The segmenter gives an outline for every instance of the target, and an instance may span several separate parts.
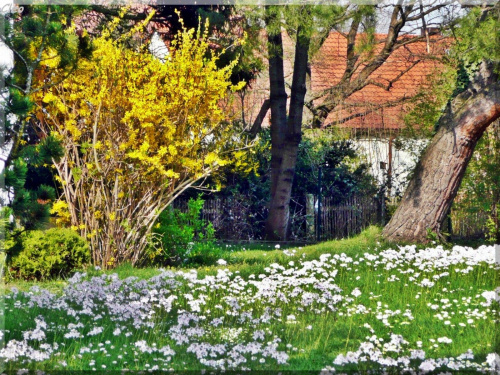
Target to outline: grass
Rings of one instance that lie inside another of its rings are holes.
[[[115,369],[146,370],[154,368],[177,371],[220,369],[218,364],[205,361],[220,360],[230,369],[228,358],[245,358],[237,368],[279,371],[319,371],[332,365],[339,355],[358,351],[360,344],[376,340],[383,356],[397,358],[410,355],[410,350],[423,349],[429,359],[456,357],[472,349],[477,363],[482,363],[496,348],[495,321],[498,317],[498,304],[488,305],[482,294],[498,287],[497,270],[488,262],[469,263],[462,261],[443,263],[447,255],[431,258],[438,249],[428,252],[430,258],[407,260],[399,254],[384,250],[396,247],[380,240],[379,229],[372,227],[356,237],[285,250],[272,247],[250,250],[244,245],[230,248],[223,254],[227,265],[163,271],[153,268],[137,269],[125,264],[112,271],[87,270],[87,275],[80,280],[43,283],[16,282],[8,285],[26,291],[32,286],[49,289],[61,297],[44,297],[35,292],[6,295],[6,340],[22,341],[25,333],[37,331],[35,318],[42,316],[47,325],[44,339],[26,341],[33,348],[40,349],[42,343],[59,343],[48,359],[37,361],[25,356],[7,363],[7,370],[26,368],[33,370],[70,370]],[[337,367],[337,371],[364,371],[382,366],[376,360],[356,362]],[[136,309],[129,319],[113,310],[121,305]],[[408,342],[383,348],[391,341],[391,334],[400,335]],[[253,354],[241,348],[250,343],[260,344]],[[170,304],[155,299],[157,295],[178,298]],[[169,347],[175,351],[175,355],[159,353],[155,348]],[[82,334],[80,338],[65,337],[72,329]],[[215,344],[225,344],[224,353],[216,354]],[[72,314],[67,311],[82,311],[86,305],[90,312]],[[88,335],[93,328],[104,329],[95,335]],[[286,364],[277,359],[280,354],[286,356]],[[438,342],[441,338],[450,338],[452,343]],[[393,373],[399,373],[402,367],[392,367]],[[424,278],[435,284],[427,287]],[[73,329],[68,323],[83,325]],[[411,364],[418,369],[419,364],[413,359]],[[58,302],[63,308],[53,308]],[[185,336],[189,342],[180,342]],[[262,337],[254,338],[257,331]],[[188,323],[179,323],[189,318]]]
[[[276,248],[276,244],[261,243],[217,244],[223,249],[222,258],[228,262],[227,268],[233,271],[239,271],[241,275],[248,275],[262,272],[264,268],[275,262],[285,265],[289,261],[289,257],[283,254],[282,250],[294,249],[299,257],[305,254],[305,259],[309,260],[317,258],[324,253],[334,254],[343,252],[350,256],[370,250],[388,248],[395,245],[385,242],[380,235],[380,228],[372,226],[356,236],[340,240],[329,241],[312,245],[295,247],[290,245],[280,245],[279,250]],[[90,277],[105,274],[117,274],[119,278],[124,279],[132,276],[141,279],[147,279],[161,273],[158,267],[146,267],[136,268],[129,263],[125,263],[111,270],[103,271],[97,271],[90,267],[78,271],[87,273]],[[7,292],[14,288],[23,291],[27,291],[34,286],[48,290],[53,293],[61,292],[68,283],[62,279],[46,281],[36,281],[14,280],[10,279],[5,285]],[[223,267],[216,265],[207,265],[194,268],[188,266],[181,268],[187,270],[196,269],[200,278],[209,275],[214,275]],[[167,267],[167,269],[175,270],[175,268]]]

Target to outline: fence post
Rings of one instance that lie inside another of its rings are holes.
[[[314,195],[312,194],[306,194],[306,231],[307,237],[312,238],[314,238],[315,231],[314,220],[315,211],[314,202]]]
[[[452,216],[452,207],[449,208],[446,218],[447,222],[447,226],[448,236],[447,240],[450,241],[453,235],[453,228],[451,214]]]
[[[321,194],[322,174],[322,169],[321,164],[318,169],[318,211],[317,216],[318,214],[317,221],[317,241],[319,242],[321,238],[321,228],[322,224],[321,221],[322,217],[321,208],[322,198]]]
[[[386,211],[385,192],[385,186],[384,184],[381,188],[380,193],[380,202],[381,218],[380,222],[382,226],[385,226],[386,222]]]

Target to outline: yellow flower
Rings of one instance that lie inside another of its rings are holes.
[[[150,54],[147,48],[135,50],[128,48],[128,41],[144,24],[116,37],[121,17],[117,17],[101,35],[93,40],[93,54],[91,59],[82,59],[74,72],[59,83],[37,91],[33,95],[34,106],[33,115],[39,120],[44,132],[58,135],[65,151],[64,162],[73,171],[68,175],[60,167],[61,175],[55,177],[65,188],[68,202],[75,202],[77,213],[90,209],[83,201],[91,204],[90,215],[82,215],[83,223],[75,227],[87,230],[89,239],[103,232],[102,238],[113,238],[107,226],[102,225],[103,217],[110,222],[119,221],[121,230],[132,232],[128,224],[131,220],[129,207],[140,206],[142,198],[154,192],[150,199],[158,201],[158,207],[164,205],[178,189],[180,183],[207,176],[229,162],[239,162],[241,168],[246,168],[244,156],[232,158],[230,153],[221,153],[240,141],[232,138],[229,124],[232,118],[224,108],[232,108],[228,100],[232,89],[243,87],[243,83],[232,86],[231,77],[236,60],[221,69],[216,65],[220,55],[210,50],[207,26],[201,31],[183,29],[171,45],[169,57],[163,63]],[[49,79],[55,83],[65,75],[54,66],[36,77],[34,85],[39,90]],[[52,51],[47,49],[45,57],[50,64],[57,63]],[[58,219],[62,220],[62,212],[68,208],[59,205]],[[113,212],[108,211],[110,203],[116,204]],[[40,38],[33,43],[39,46],[43,42]],[[121,241],[121,236],[115,236],[116,242]],[[69,211],[65,218],[70,221]]]

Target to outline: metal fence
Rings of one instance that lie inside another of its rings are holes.
[[[450,217],[451,219],[451,228],[446,225],[446,229],[452,238],[470,239],[485,238],[487,231],[487,224],[488,216],[484,211],[470,212],[466,212],[462,210],[452,209]]]
[[[339,204],[335,204],[330,198],[326,197],[322,199],[321,220],[320,233],[319,237],[321,240],[345,238],[359,233],[368,226],[376,224],[381,224],[382,220],[381,206],[378,199],[371,197],[366,197],[354,196]],[[318,221],[316,217],[315,224]]]
[[[323,197],[320,212],[322,218],[318,221],[318,202],[316,196],[311,195],[306,197],[292,197],[290,208],[290,241],[305,242],[313,242],[334,239],[345,238],[357,234],[370,225],[384,225],[383,217],[386,209],[376,197],[362,196],[353,196],[340,203],[334,202],[330,197]],[[267,206],[262,202],[251,202],[236,196],[206,198],[201,214],[201,218],[211,223],[214,227],[216,238],[220,240],[243,241],[259,241],[264,239],[264,229],[268,211]],[[454,238],[484,238],[486,231],[487,214],[481,211],[465,214],[461,211],[452,208],[450,219],[446,221],[443,230]],[[184,212],[187,210],[187,199],[177,199],[172,206]],[[387,202],[387,206],[391,212],[397,207],[397,201]]]
[[[227,197],[204,198],[204,204],[201,213],[201,219],[211,223],[215,231],[216,238],[220,240],[262,240],[264,223],[267,216],[267,209],[264,205],[255,207],[252,203],[240,198],[241,197],[229,196]],[[187,209],[187,199],[176,199],[173,205],[175,209],[179,209],[184,213]]]
[[[381,223],[381,207],[378,200],[372,197],[366,197],[354,196],[340,203],[335,202],[326,196],[322,198],[320,213],[322,218],[318,221],[318,204],[317,197],[311,195],[307,197],[292,197],[290,208],[290,230],[289,239],[293,241],[312,242],[331,239],[348,237],[357,234],[370,225]],[[215,231],[216,238],[220,240],[262,240],[264,235],[264,225],[267,217],[268,209],[265,204],[257,205],[234,196],[224,197],[206,198],[201,214],[201,218],[212,223]],[[174,202],[174,208],[184,211],[187,209],[187,200],[179,199]]]

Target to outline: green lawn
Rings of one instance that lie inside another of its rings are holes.
[[[498,285],[493,246],[476,249],[457,247],[449,251],[435,246],[431,248],[399,247],[380,241],[378,228],[370,228],[354,238],[288,249],[268,245],[264,250],[255,250],[228,248],[219,265],[189,269],[136,269],[127,264],[106,272],[90,270],[65,282],[7,284],[5,303],[5,348],[0,355],[6,359],[6,370],[121,370],[227,370],[312,371],[360,372],[385,368],[396,374],[408,369],[450,371],[480,368],[491,369],[496,351],[495,321],[498,317],[498,303],[493,300],[492,293]]]

